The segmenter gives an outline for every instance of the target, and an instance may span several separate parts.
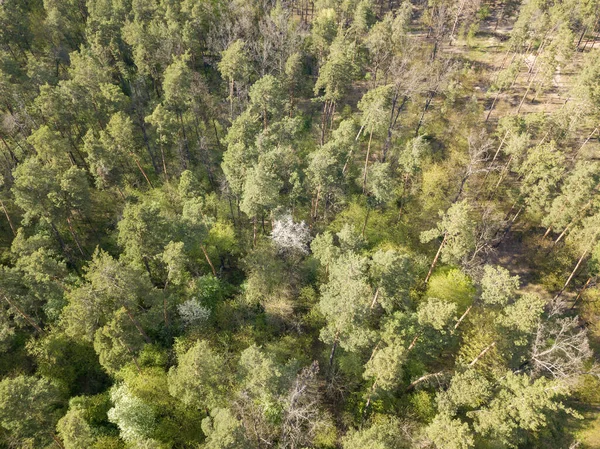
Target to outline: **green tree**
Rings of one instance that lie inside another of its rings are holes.
[[[224,79],[228,81],[229,85],[230,119],[233,121],[234,116],[233,107],[235,88],[235,82],[243,83],[248,76],[250,69],[250,63],[246,48],[246,43],[242,40],[236,40],[229,45],[226,50],[221,53],[221,60],[218,65],[219,70]]]
[[[442,256],[442,261],[446,263],[455,263],[463,261],[474,249],[476,241],[475,228],[475,224],[470,216],[472,212],[471,207],[466,200],[453,204],[446,213],[440,213],[441,219],[436,228],[421,233],[421,241],[426,242],[430,241],[440,236],[444,236],[424,282],[428,281],[440,255]]]
[[[186,350],[180,346],[178,354],[178,364],[170,369],[168,374],[169,392],[186,406],[197,409],[212,409],[221,405],[227,390],[227,371],[225,358],[209,346],[205,340],[199,340],[192,346]]]
[[[53,440],[58,441],[54,433],[55,426],[62,413],[63,403],[63,396],[59,388],[47,379],[22,375],[12,378],[6,378],[0,381],[0,424],[14,439],[22,447],[37,447],[49,445]]]
[[[210,449],[235,449],[239,447],[250,447],[249,442],[245,436],[243,426],[235,417],[228,408],[216,408],[211,411],[211,415],[202,421],[202,430],[206,436],[205,448]]]
[[[397,418],[389,417],[381,417],[376,420],[368,427],[358,430],[353,429],[342,439],[343,449],[356,449],[368,447],[375,449],[400,449],[410,447],[410,443],[406,439],[402,432],[402,424]]]

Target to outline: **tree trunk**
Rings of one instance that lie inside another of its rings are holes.
[[[135,318],[129,309],[124,303],[123,307],[126,313],[140,334],[146,343],[151,343],[151,340],[141,326],[139,322]]]
[[[151,189],[153,189],[153,186],[151,182],[146,173],[139,162],[136,156],[132,153],[131,154],[131,155],[133,158],[139,170],[140,170]]]
[[[435,256],[425,280],[426,285],[435,267],[442,250],[447,240],[447,232],[446,232],[442,241]]]
[[[371,209],[368,205],[367,207],[367,210],[364,222],[363,223],[362,231],[361,234],[364,239],[365,236],[365,232],[367,224]]]
[[[215,277],[217,277],[217,274],[214,266],[210,259],[208,254],[203,244],[200,245],[200,246],[209,265],[210,265],[212,272]]]
[[[0,199],[0,205],[2,208],[6,217],[12,232],[14,236],[16,236],[16,232],[13,224],[9,214],[5,206],[4,202]]]
[[[334,339],[334,341],[330,352],[329,361],[329,370],[331,373],[331,371],[333,364],[334,358],[338,343],[339,333],[340,332],[336,332]]]
[[[444,373],[444,371],[440,371],[438,372],[425,375],[424,375],[420,377],[414,381],[406,388],[405,392],[408,392],[412,390],[415,386],[424,381],[433,377],[435,377],[439,376]]]
[[[486,353],[496,345],[496,342],[492,342],[492,343],[482,350],[468,366],[471,367],[475,365]]]
[[[424,118],[425,115],[434,97],[437,92],[438,87],[436,87],[436,89],[431,93],[430,94],[427,99],[423,110],[416,128],[415,133],[415,137],[418,137],[420,128],[422,125]]]
[[[596,127],[590,134],[584,142],[578,149],[575,153],[574,158],[575,158],[592,137],[598,130],[600,128]]]
[[[579,291],[577,296],[572,305],[571,310],[573,310],[576,304],[582,295],[583,293],[589,285],[593,278],[594,277],[589,277],[587,281],[584,285]]]
[[[590,247],[588,247],[583,253],[579,259],[575,267],[572,271],[570,275],[564,285],[561,289],[556,295],[553,299],[555,301],[560,298],[560,297],[564,291],[570,283],[584,259],[587,254],[588,254]]]
[[[367,150],[364,167],[363,184],[363,193],[365,193],[368,173],[368,164],[372,139],[373,131],[373,126],[371,126]]]
[[[233,109],[233,105],[234,85],[234,80],[232,77],[230,80],[230,121],[233,122],[233,117],[234,113]]]
[[[14,303],[10,300],[8,298],[6,295],[2,295],[6,302],[14,309],[33,327],[34,327],[37,332],[43,335],[45,333],[44,332],[41,328],[33,319]]]
[[[486,122],[488,121],[496,103],[502,91],[502,89],[499,89],[494,98],[491,106],[486,116],[485,121]]]
[[[374,307],[376,305],[379,293],[379,287],[377,287],[370,307],[371,311]]]
[[[453,329],[453,331],[457,331],[456,330],[471,310],[473,306],[474,305],[470,305],[462,315],[456,323]]]
[[[407,347],[407,352],[413,349],[417,342],[421,334],[419,333],[417,333],[411,342],[408,348]]]

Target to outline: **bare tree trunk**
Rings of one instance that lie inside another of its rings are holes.
[[[532,78],[527,88],[525,93],[522,98],[516,112],[517,116],[519,114],[523,104],[524,104],[526,98],[531,88],[531,87],[537,76],[537,71],[535,75],[533,78]]]
[[[453,331],[455,331],[471,310],[473,306],[474,305],[470,305],[462,315],[456,323],[453,329]]]
[[[437,377],[443,374],[444,372],[445,371],[440,371],[438,372],[425,375],[424,375],[420,377],[414,381],[407,387],[405,391],[408,392],[415,388],[414,387],[420,383],[433,377]]]
[[[318,214],[318,207],[320,196],[321,189],[321,185],[319,185],[317,189],[317,192],[316,197],[314,201],[314,210],[312,214],[313,221],[316,221]]]
[[[371,304],[370,309],[373,309],[377,302],[378,297],[379,293],[379,287],[377,287]]]
[[[234,113],[233,106],[234,86],[234,80],[232,77],[230,80],[230,121],[233,122],[233,117]]]
[[[421,334],[419,333],[417,333],[411,342],[407,349],[407,352],[413,349],[417,342]]]
[[[123,304],[123,307],[126,313],[138,331],[145,341],[147,343],[151,343],[151,340],[141,326],[139,322],[135,318],[127,306]]]
[[[14,236],[16,236],[16,232],[13,224],[9,214],[5,206],[4,202],[0,199],[0,205],[2,208],[6,217],[12,232]]]
[[[584,142],[578,149],[575,153],[574,157],[576,157],[583,148],[588,142],[594,134],[595,133],[597,132],[599,128],[597,126],[590,134]]]
[[[446,232],[442,241],[435,256],[425,280],[426,285],[437,263],[438,259],[445,244],[447,240],[447,232]]]
[[[56,445],[60,448],[63,449],[65,449],[63,445],[55,434],[52,431],[51,436],[51,437]]]
[[[455,31],[463,9],[466,2],[466,0],[462,0],[459,4],[456,14],[456,17],[454,21],[452,29],[450,33],[450,45],[451,45],[454,39],[454,33]]]
[[[86,257],[86,253],[82,247],[73,228],[71,221],[69,217],[67,217],[66,220],[68,225],[69,231],[74,240],[79,251],[83,257]]]
[[[205,247],[202,243],[200,246],[209,265],[210,265],[212,272],[215,277],[217,277],[217,274],[214,266],[210,259]]]
[[[144,170],[138,160],[132,152],[131,155],[133,158],[137,166],[143,175],[143,176],[147,182],[151,189],[153,189],[153,186],[145,171]]]
[[[486,122],[488,121],[493,110],[497,100],[502,91],[502,89],[499,89],[494,98],[491,106],[486,116],[485,121]]]
[[[365,232],[368,220],[370,213],[371,209],[367,204],[367,211],[365,216],[365,220],[364,220],[361,234],[364,239],[365,236]]]
[[[585,257],[588,254],[590,247],[588,247],[581,256],[578,261],[575,267],[572,271],[570,275],[564,285],[561,289],[556,295],[553,299],[555,301],[560,298],[560,297],[564,291],[570,283],[579,268]]]
[[[32,327],[34,327],[37,332],[41,334],[44,334],[44,332],[41,328],[33,319],[14,303],[11,300],[10,301],[6,295],[2,295],[6,302],[20,314]]]
[[[335,333],[334,340],[330,353],[329,360],[329,370],[331,373],[331,371],[333,364],[335,354],[339,340],[339,331]]]
[[[593,278],[594,277],[589,277],[585,284],[584,285],[579,291],[577,296],[572,305],[571,310],[573,310],[576,304],[582,295],[583,293],[589,285]]]
[[[372,139],[373,131],[373,126],[371,126],[368,145],[367,150],[364,167],[363,184],[363,193],[365,193],[368,173],[368,164]]]
[[[424,118],[425,115],[434,97],[437,92],[437,86],[436,89],[429,95],[427,99],[423,110],[416,128],[415,132],[415,136],[418,137],[420,128],[422,125]]]
[[[493,342],[490,344],[479,353],[475,358],[469,365],[469,367],[471,367],[475,365],[488,351],[496,345],[496,342]]]

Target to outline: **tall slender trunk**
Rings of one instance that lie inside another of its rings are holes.
[[[466,310],[461,316],[454,326],[453,331],[457,331],[456,330],[471,310],[473,306],[474,305],[470,305]]]
[[[496,342],[492,342],[492,343],[482,350],[468,366],[471,367],[475,365],[486,353],[496,345]]]
[[[591,244],[583,253],[579,259],[575,267],[572,271],[570,275],[565,283],[561,289],[555,296],[553,299],[555,301],[560,298],[564,291],[568,286],[579,268],[585,257],[588,253],[590,249]]]
[[[133,315],[129,309],[124,303],[123,307],[126,313],[140,334],[146,343],[151,343],[151,340],[143,329],[140,324],[137,320]]]
[[[415,132],[415,136],[418,137],[420,128],[422,125],[424,118],[425,115],[433,99],[437,92],[438,86],[434,91],[430,93],[427,99],[423,110],[416,128]]]
[[[373,132],[373,124],[371,127],[368,144],[367,150],[364,167],[363,184],[363,193],[365,193],[366,189],[367,180],[368,172],[368,163],[369,159],[372,140]]]
[[[364,239],[365,236],[365,232],[371,209],[367,204],[367,210],[363,224],[361,234]]]
[[[27,314],[19,307],[13,302],[5,295],[1,295],[9,305],[10,306],[14,309],[40,334],[44,334],[44,332],[38,324]]]
[[[15,237],[16,235],[16,231],[6,207],[5,206],[4,202],[0,199],[0,205],[3,210],[8,222],[12,232]]]
[[[147,182],[151,189],[153,189],[153,186],[145,171],[144,170],[136,156],[132,153],[131,154],[138,168]]]
[[[377,302],[378,297],[380,288],[378,286],[377,288],[374,295],[373,299],[371,303],[370,309],[373,309]]]
[[[205,247],[202,243],[200,246],[206,259],[208,263],[211,268],[212,272],[215,277],[217,277],[217,274],[214,266],[210,259]]]
[[[576,157],[583,148],[597,131],[598,131],[599,127],[596,127],[590,134],[583,143],[574,154],[574,158]]]
[[[589,277],[585,284],[584,285],[579,291],[577,296],[574,301],[571,307],[571,309],[572,311],[579,300],[583,293],[587,288],[591,282],[593,278],[594,277]]]
[[[233,117],[234,113],[233,106],[234,86],[234,80],[232,77],[230,80],[230,93],[229,97],[230,101],[230,121],[233,122]]]
[[[444,236],[444,237],[440,245],[432,263],[429,270],[425,280],[426,285],[429,280],[431,275],[437,263],[438,259],[447,240],[448,235],[445,231]]]
[[[330,352],[329,361],[329,371],[331,374],[331,371],[333,364],[335,354],[339,340],[339,331],[337,331],[334,337],[334,341]]]

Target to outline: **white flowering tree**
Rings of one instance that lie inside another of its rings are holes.
[[[121,437],[126,441],[131,442],[139,441],[148,438],[155,428],[155,415],[152,407],[133,395],[129,390],[125,384],[113,387],[111,391],[111,399],[114,405],[108,412],[108,420],[119,427]]]
[[[182,320],[185,326],[189,327],[202,324],[206,322],[210,316],[210,309],[201,304],[201,302],[196,298],[192,298],[178,305],[177,309]]]
[[[303,221],[296,223],[293,220],[291,214],[286,214],[274,221],[271,237],[276,246],[283,252],[299,252],[303,254],[307,254],[310,240],[310,233],[307,224]]]

